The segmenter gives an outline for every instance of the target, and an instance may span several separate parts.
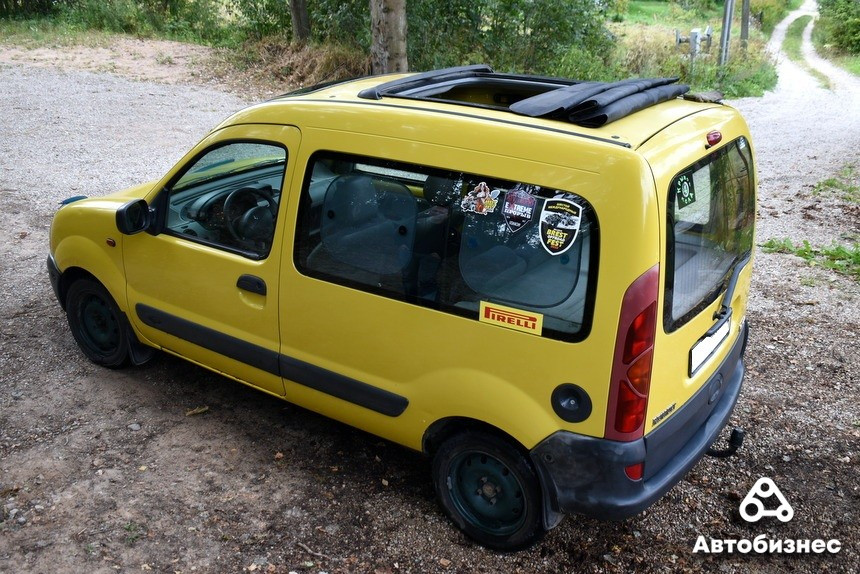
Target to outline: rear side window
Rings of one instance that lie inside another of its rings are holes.
[[[755,207],[752,158],[746,138],[741,137],[678,174],[672,181],[668,196],[666,297],[664,311],[664,323],[667,333],[676,330],[714,301],[724,289],[735,264],[752,250]]]
[[[353,288],[553,338],[572,341],[584,339],[589,330],[593,304],[599,238],[596,218],[589,203],[576,194],[486,176],[342,154],[318,153],[311,159],[302,198],[295,251],[296,266],[302,273]]]

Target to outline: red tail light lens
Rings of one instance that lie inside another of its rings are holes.
[[[612,378],[606,424],[605,436],[610,439],[628,441],[639,439],[643,434],[652,369],[652,363],[657,317],[657,297],[659,285],[659,266],[654,266],[632,283],[625,294],[620,315],[612,373]]]
[[[631,480],[639,480],[642,478],[644,471],[644,463],[637,463],[639,464],[632,465],[625,468],[625,472]]]
[[[639,395],[632,389],[627,381],[621,381],[618,388],[617,406],[615,424],[615,430],[621,433],[631,433],[637,430],[641,426],[644,419],[647,403],[647,397]]]
[[[625,344],[623,362],[629,363],[645,351],[653,346],[654,341],[656,317],[656,300],[653,304],[636,316],[629,328]]]

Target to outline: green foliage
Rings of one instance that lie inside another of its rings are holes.
[[[130,34],[141,36],[164,35],[179,39],[216,43],[224,41],[231,33],[218,17],[219,0],[69,0],[61,5],[60,14],[65,21],[82,28]]]
[[[420,70],[444,66],[481,62],[490,63],[496,70],[546,74],[559,74],[561,70],[571,67],[561,62],[571,51],[592,58],[594,54],[608,52],[611,40],[603,25],[605,15],[615,4],[588,0],[546,0],[539,2],[532,0],[454,0],[444,3],[427,0],[416,0],[407,4],[409,33],[409,56],[410,68]]]
[[[787,15],[789,11],[798,7],[798,3],[794,0],[750,0],[750,10],[752,15],[759,20],[762,29],[767,35],[771,34],[775,26]]]
[[[55,0],[0,0],[0,18],[29,18],[52,15],[56,11],[58,2]]]
[[[698,17],[705,17],[714,10],[717,3],[716,0],[670,0],[669,4],[673,7],[682,11],[693,14]]]
[[[860,281],[860,244],[855,242],[848,246],[835,243],[830,246],[819,248],[813,248],[808,240],[803,240],[802,244],[796,245],[788,238],[782,239],[771,239],[760,246],[767,252],[772,252],[792,254],[805,260],[808,264],[821,266],[849,276],[856,280]]]
[[[249,38],[258,39],[268,36],[284,36],[289,37],[291,33],[291,16],[287,0],[230,0],[226,3],[227,11]]]
[[[846,52],[852,54],[860,54],[860,0],[819,0],[820,19],[818,23],[825,43],[832,43],[838,51]]]
[[[767,53],[761,40],[751,39],[745,53],[735,39],[730,48],[731,57],[725,67],[718,67],[716,42],[709,53],[702,53],[693,61],[687,53],[676,49],[673,41],[667,39],[668,35],[654,34],[650,27],[628,30],[616,48],[615,69],[611,73],[618,78],[633,76],[651,77],[666,76],[679,76],[681,82],[689,84],[693,91],[719,90],[728,97],[736,97],[762,94],[775,86],[778,78],[774,65]]]
[[[776,83],[775,70],[755,39],[746,54],[734,46],[728,68],[718,69],[715,62],[716,48],[693,61],[674,47],[672,28],[702,27],[720,16],[716,0],[408,0],[407,5],[408,27],[408,53],[410,69],[419,70],[486,62],[499,71],[524,72],[591,80],[611,80],[634,76],[677,76],[697,90],[721,89],[727,96],[758,95]],[[288,0],[52,0],[51,5],[61,7],[52,21],[77,30],[99,30],[169,38],[238,47],[234,61],[244,67],[274,72],[277,77],[299,82],[314,76],[294,59],[299,52],[288,49],[292,33]],[[369,0],[312,0],[308,2],[315,61],[323,60],[322,51],[330,50],[334,57],[347,57],[336,76],[363,69],[370,44]],[[612,24],[613,34],[607,30],[607,19],[615,19],[626,10],[628,19],[650,21],[646,33],[626,34],[627,24]],[[783,4],[789,0],[763,0]]]
[[[312,0],[308,6],[312,35],[315,40],[320,42],[351,45],[369,52],[370,40],[370,17],[368,0]],[[421,0],[407,3],[407,10],[411,9],[413,3],[420,4]]]

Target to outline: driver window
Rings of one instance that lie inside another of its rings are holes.
[[[165,231],[194,241],[230,250],[255,259],[266,257],[271,249],[286,164],[286,150],[278,145],[242,142],[222,145],[208,151],[192,163],[170,187]]]

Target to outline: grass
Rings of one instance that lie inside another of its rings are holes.
[[[837,195],[843,200],[852,203],[860,203],[860,172],[855,165],[849,164],[842,168],[838,174],[834,177],[826,179],[816,184],[813,188],[813,195]]]
[[[860,53],[855,55],[838,55],[830,57],[831,61],[842,68],[857,76],[860,76]]]
[[[796,244],[789,238],[783,239],[772,239],[760,245],[768,253],[786,253],[800,257],[810,265],[823,267],[851,277],[856,281],[860,281],[860,244],[854,242],[849,245],[842,245],[835,242],[829,246],[813,248],[808,240],[803,240],[801,244]]]
[[[624,17],[624,21],[634,24],[646,24],[663,23],[670,20],[680,24],[697,26],[702,20],[712,20],[721,18],[722,8],[715,5],[703,14],[695,10],[685,10],[678,5],[662,0],[631,0],[628,5],[628,9]]]
[[[0,44],[11,44],[27,48],[79,46],[96,47],[106,44],[115,34],[97,30],[90,30],[84,29],[77,25],[57,19],[42,18],[29,20],[14,20],[0,19]]]
[[[789,58],[818,80],[819,84],[826,89],[832,88],[829,78],[818,70],[808,65],[808,64],[802,53],[802,38],[804,30],[812,20],[812,16],[803,16],[794,20],[788,27],[782,46],[782,48]]]
[[[128,522],[122,527],[125,532],[124,541],[128,546],[133,546],[138,539],[145,534],[144,529],[141,525],[134,522]]]
[[[788,27],[782,47],[783,51],[795,62],[802,62],[804,59],[801,51],[802,41],[802,34],[807,25],[812,21],[812,16],[807,15],[795,19]]]

